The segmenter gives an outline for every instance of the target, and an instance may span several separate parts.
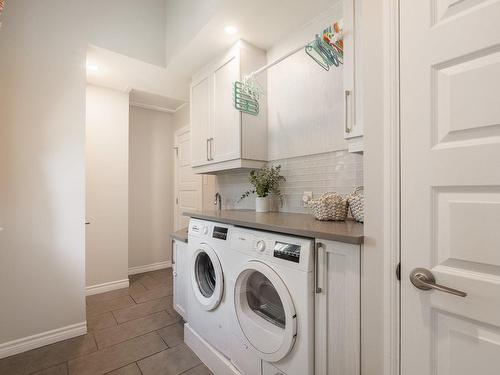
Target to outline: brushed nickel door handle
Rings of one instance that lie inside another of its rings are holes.
[[[444,292],[449,293],[461,297],[465,297],[468,295],[465,292],[444,286],[436,283],[433,274],[428,270],[424,268],[415,268],[410,275],[410,280],[415,287],[421,290],[429,290],[433,289]]]
[[[208,137],[206,140],[206,149],[207,161],[210,161],[209,150],[209,146],[210,140]]]

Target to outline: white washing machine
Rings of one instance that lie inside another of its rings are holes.
[[[229,355],[228,322],[231,312],[231,308],[226,301],[227,287],[225,277],[225,265],[220,253],[229,251],[230,225],[220,224],[191,218],[188,233],[188,246],[189,258],[188,262],[189,282],[190,289],[188,293],[188,327],[217,351],[228,357]]]
[[[240,228],[233,228],[231,239],[231,252],[225,256],[229,275],[228,302],[232,304],[233,316],[231,327],[231,336],[230,357],[233,363],[243,374],[252,375],[305,375],[314,373],[314,302],[313,241],[309,239]]]

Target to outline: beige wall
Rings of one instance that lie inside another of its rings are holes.
[[[86,82],[85,69],[87,44],[96,44],[104,48],[110,48],[145,61],[162,64],[164,54],[151,44],[136,36],[157,34],[158,17],[165,17],[150,9],[143,12],[138,19],[136,11],[129,12],[124,22],[121,12],[104,12],[100,0],[80,1],[47,0],[41,1],[15,1],[8,1],[1,16],[0,49],[0,228],[0,283],[8,288],[0,288],[0,353],[13,340],[85,322],[85,99]],[[138,33],[128,20],[133,15],[142,27],[153,27],[149,31],[142,30]],[[160,11],[165,8],[161,0],[153,0]],[[92,32],[99,27],[99,36]],[[70,330],[64,334],[76,334]],[[128,5],[138,2],[127,1]]]
[[[129,203],[130,207],[129,218],[129,267],[135,267],[149,265],[160,262],[171,262],[171,244],[169,236],[173,229],[174,195],[174,139],[173,116],[166,113],[130,106],[130,188]]]
[[[189,125],[190,123],[190,106],[188,102],[187,104],[182,107],[173,114],[173,126],[175,130],[179,130],[179,129]]]
[[[86,45],[82,41],[84,2],[46,0],[42,1],[8,1],[1,19],[0,44],[0,225],[3,229],[0,234],[0,357],[8,344],[2,345],[13,340],[85,322],[84,217],[85,203],[84,154],[85,104],[85,59]]]
[[[129,140],[128,117],[129,98],[127,93],[89,85],[86,94],[86,219],[90,224],[86,226],[86,287],[94,286],[110,282],[127,280],[128,274],[128,171],[129,155],[128,144]]]
[[[111,50],[115,52],[160,66],[165,66],[166,40],[165,24],[166,20],[166,0],[147,0],[143,1],[131,0],[85,0],[86,11],[89,16],[88,23],[88,37],[91,44]]]

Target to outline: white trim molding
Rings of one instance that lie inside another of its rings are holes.
[[[118,289],[127,288],[129,287],[129,280],[128,278],[126,279],[120,280],[98,284],[86,287],[86,294],[87,296],[106,292]]]
[[[67,326],[41,333],[0,344],[0,359],[34,349],[57,342],[83,335],[87,333],[87,322],[83,322]]]
[[[153,271],[161,269],[170,268],[172,267],[172,262],[170,261],[162,261],[164,262],[159,262],[147,265],[141,266],[130,267],[128,270],[128,274],[131,275],[147,272]]]
[[[384,0],[384,30],[383,34],[384,62],[384,113],[384,135],[385,139],[384,146],[384,242],[385,246],[384,284],[387,291],[384,295],[384,306],[386,307],[384,340],[386,360],[385,373],[389,375],[400,375],[400,283],[396,275],[396,269],[400,259],[400,78],[399,55],[399,0]]]
[[[135,107],[141,108],[144,109],[158,111],[173,114],[177,112],[188,104],[187,102],[180,105],[176,108],[174,109],[168,108],[161,106],[138,102],[130,101],[129,105]]]

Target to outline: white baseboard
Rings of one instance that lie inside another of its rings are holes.
[[[130,267],[128,270],[128,274],[131,275],[147,272],[153,271],[161,269],[169,268],[173,267],[171,261],[162,261],[164,262],[159,262],[147,265],[141,266]]]
[[[4,343],[0,345],[0,358],[4,358],[10,356],[24,352],[60,341],[83,335],[87,333],[87,326],[86,321],[83,322],[56,329]]]
[[[86,287],[86,294],[87,296],[106,292],[118,289],[127,288],[129,287],[129,279],[127,278],[128,279],[119,280],[90,286]]]

